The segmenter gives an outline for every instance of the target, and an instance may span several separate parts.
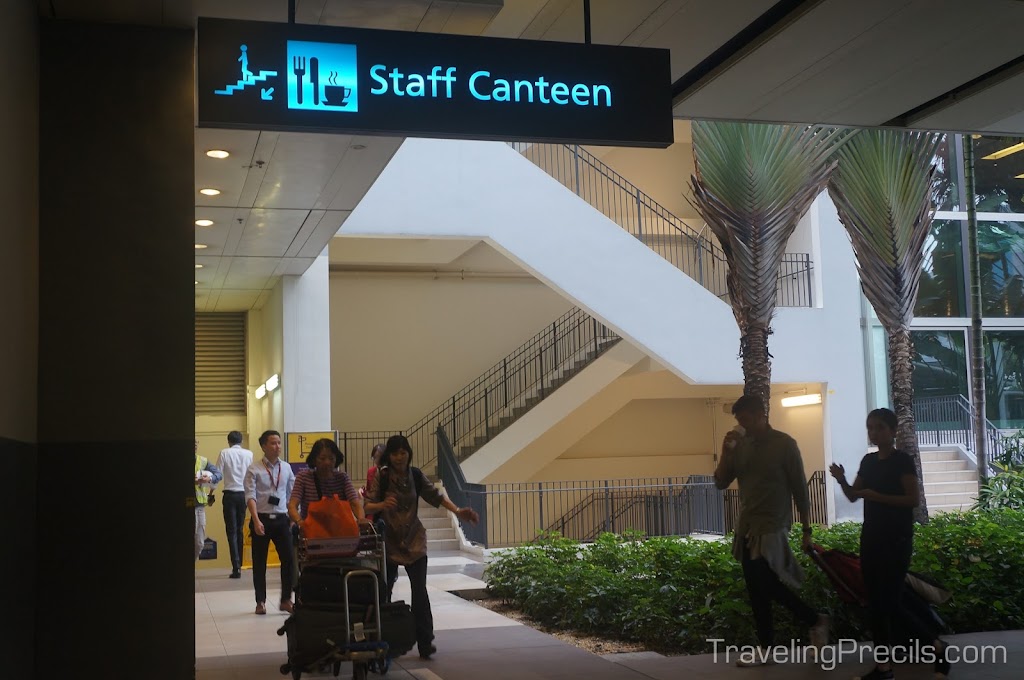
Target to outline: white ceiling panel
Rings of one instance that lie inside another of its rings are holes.
[[[271,257],[264,258],[258,257],[238,257],[232,259],[228,273],[223,283],[223,288],[227,290],[232,289],[250,289],[261,290],[266,287],[270,278],[274,275],[281,258]]]
[[[600,44],[617,45],[622,43],[637,27],[641,25],[661,6],[667,4],[661,0],[632,0],[626,3],[619,0],[591,0],[591,27],[592,41]],[[573,0],[565,5],[564,11],[558,12],[549,28],[542,35],[543,39],[548,40],[570,42],[584,42],[583,0]]]
[[[254,208],[249,213],[244,225],[244,231],[232,255],[248,257],[280,257],[294,240],[308,214],[308,210],[267,210]]]
[[[317,208],[349,211],[353,210],[379,175],[401,145],[403,138],[361,136],[352,138],[352,145],[341,158],[316,205]]]
[[[279,260],[274,275],[277,277],[290,275],[297,276],[301,275],[312,265],[316,258],[314,257],[308,257],[290,258],[286,257]]]
[[[907,122],[915,126],[939,130],[949,130],[964,129],[983,132],[988,131],[1024,130],[1024,112],[1018,102],[1024,105],[1024,72],[1020,72],[1015,75],[1007,78],[998,84],[974,93],[968,92],[961,95],[948,105],[926,113]]]
[[[219,296],[212,311],[232,311],[247,310],[255,308],[255,304],[260,297],[262,291],[258,290],[222,290]]]
[[[302,133],[281,133],[279,137],[272,156],[266,166],[266,172],[253,206],[263,208],[302,208],[307,209],[315,204],[351,144],[351,136],[345,135]]]
[[[299,255],[301,249],[314,233],[317,229],[326,212],[322,210],[311,210],[308,214],[302,225],[294,238],[289,245],[284,254],[285,257],[294,257]]]
[[[673,80],[678,79],[690,70],[696,67],[710,55],[770,8],[776,0],[747,0],[741,3],[716,0],[676,0],[665,4],[624,40],[624,44],[670,49],[671,72]]]

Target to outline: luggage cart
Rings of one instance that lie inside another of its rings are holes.
[[[365,680],[371,667],[377,672],[386,673],[389,665],[389,645],[384,638],[381,613],[381,585],[386,577],[385,547],[383,538],[372,525],[361,525],[361,536],[309,540],[300,538],[297,547],[300,576],[298,598],[294,612],[277,632],[288,637],[288,662],[280,666],[281,673],[299,680],[303,672],[321,672],[329,668],[338,677],[342,663],[352,662],[354,680]],[[328,575],[325,585],[330,593],[302,593],[302,572],[315,569],[320,576]],[[358,598],[353,597],[353,583],[358,578],[373,585],[368,595],[364,587]],[[331,584],[330,575],[336,575],[337,583]]]

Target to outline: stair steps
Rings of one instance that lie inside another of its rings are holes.
[[[977,472],[970,468],[968,461],[963,458],[959,450],[953,449],[943,449],[933,450],[925,449],[920,452],[925,493],[929,512],[934,513],[967,510],[973,506],[978,494]]]
[[[460,540],[452,522],[451,513],[443,507],[435,508],[421,499],[419,503],[418,515],[427,532],[427,547],[428,555],[440,551],[456,551],[461,549]]]

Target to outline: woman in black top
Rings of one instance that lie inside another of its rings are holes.
[[[852,502],[863,498],[865,504],[860,546],[861,569],[869,605],[869,621],[875,647],[876,666],[862,680],[888,680],[895,677],[890,658],[893,620],[899,612],[903,586],[910,563],[913,549],[913,510],[920,501],[918,483],[914,463],[909,455],[894,448],[898,418],[890,409],[880,408],[870,412],[867,418],[867,431],[870,442],[878,447],[878,452],[865,454],[852,487],[846,480],[844,466],[835,464],[830,466],[830,472],[839,482],[846,497]],[[936,674],[944,677],[949,667],[942,656],[935,664]],[[935,640],[937,655],[945,651],[941,641]]]

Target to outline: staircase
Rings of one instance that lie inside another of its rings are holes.
[[[974,504],[978,494],[977,472],[969,466],[969,463],[957,448],[938,448],[934,449],[920,449],[925,495],[929,512],[934,513],[967,510]]]
[[[438,551],[460,551],[460,541],[449,512],[443,507],[435,508],[421,499],[419,503],[418,515],[427,532],[427,548],[428,554],[433,555]]]
[[[728,269],[725,253],[706,229],[697,230],[675,215],[601,160],[578,145],[509,143],[518,152],[660,256],[722,300],[728,301],[727,273]],[[783,307],[812,307],[812,262],[808,253],[785,253],[777,276],[776,291],[777,305]]]

